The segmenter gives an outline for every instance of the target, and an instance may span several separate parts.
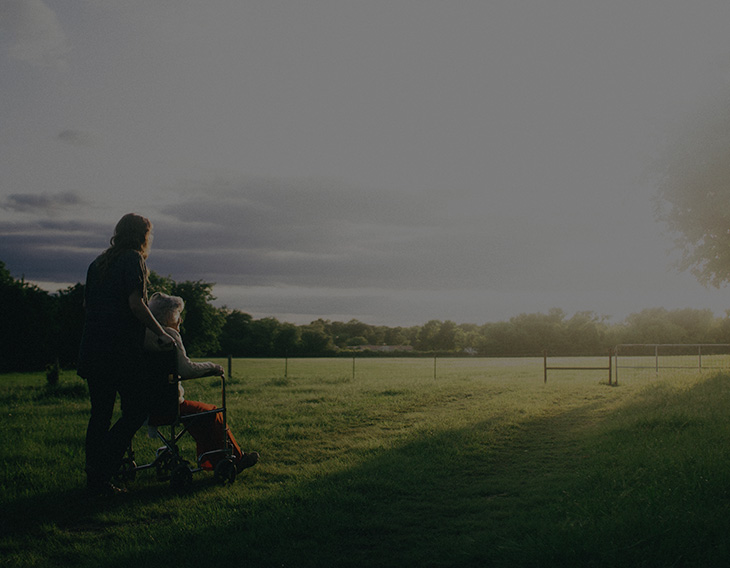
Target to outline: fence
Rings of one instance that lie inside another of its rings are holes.
[[[445,357],[323,358],[292,358],[250,359],[228,358],[228,376],[241,379],[259,369],[261,375],[286,378],[306,374],[325,376],[334,375],[352,380],[367,375],[403,375],[423,378],[438,379],[464,375],[490,377],[510,373],[512,369],[521,368],[524,376],[538,377],[541,369],[544,383],[548,381],[548,374],[556,372],[568,372],[559,374],[570,376],[572,371],[595,371],[606,375],[610,386],[617,386],[620,378],[625,381],[649,372],[656,374],[663,370],[703,371],[713,369],[730,370],[730,344],[620,344],[606,355],[593,357],[581,356],[560,356],[549,359],[546,351],[541,356],[505,358],[464,357],[454,358]]]
[[[616,381],[618,383],[619,369],[645,371],[653,370],[655,374],[659,374],[660,370],[690,370],[700,372],[704,370],[730,369],[730,344],[622,344],[615,347],[615,357]]]
[[[579,370],[581,371],[590,370],[607,371],[608,375],[608,384],[612,386],[612,378],[613,374],[612,367],[612,353],[609,353],[608,358],[608,364],[606,367],[584,366],[548,366],[548,357],[547,350],[543,352],[544,383],[547,383],[548,371],[553,371],[557,370],[566,371],[564,370],[573,371]]]
[[[287,358],[229,358],[228,363],[228,376],[236,380],[259,379],[283,380],[315,377],[326,381],[335,380],[346,380],[351,381],[377,378],[385,380],[392,377],[420,380],[445,380],[466,378],[499,379],[509,378],[520,380],[534,381],[544,375],[544,359],[540,354],[522,357],[417,357]],[[566,368],[590,369],[596,367],[602,370],[608,369],[598,365],[605,358],[587,357],[556,357],[553,367],[558,368],[558,364]],[[553,372],[555,379],[572,378],[573,374]]]
[[[359,359],[364,362],[391,359],[395,359],[405,361],[427,361],[430,369],[432,368],[433,379],[437,379],[437,362],[440,360],[448,360],[453,359],[457,361],[473,360],[477,359],[484,360],[490,360],[487,358],[465,357],[440,357],[436,355],[432,356],[412,357],[381,357],[375,358],[354,356],[350,358],[336,357],[326,359],[337,362],[351,359],[351,375],[354,380],[356,373],[356,361]],[[294,361],[319,360],[323,358],[291,358],[286,356],[281,359],[283,362],[283,374],[284,378],[288,378],[290,359]],[[233,366],[234,356],[228,355],[227,360],[228,377],[233,377]],[[496,358],[491,360],[497,360]]]

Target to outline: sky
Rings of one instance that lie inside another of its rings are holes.
[[[725,0],[449,0],[0,0],[0,258],[12,275],[53,291],[84,280],[87,266],[107,246],[117,220],[127,212],[141,213],[155,224],[149,269],[174,279],[212,282],[216,305],[303,325],[319,318],[392,326],[418,325],[434,319],[479,324],[506,320],[521,313],[591,311],[618,323],[630,314],[652,307],[710,309],[721,317],[730,306],[730,291],[704,287],[690,274],[677,271],[673,238],[655,218],[653,198],[672,155],[723,110],[730,94],[730,3]]]

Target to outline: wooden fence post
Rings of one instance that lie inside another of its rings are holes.
[[[608,385],[611,386],[612,384],[612,353],[610,349],[609,348],[608,355],[609,362],[608,367]]]

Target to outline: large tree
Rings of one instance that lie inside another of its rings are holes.
[[[680,269],[690,271],[700,282],[718,287],[730,281],[730,114],[725,109],[721,112],[707,112],[709,119],[697,118],[691,128],[677,136],[678,142],[667,151],[663,174],[656,196],[656,213],[659,220],[664,222],[673,235],[676,247],[683,253],[678,265]]]
[[[185,302],[184,320],[180,329],[185,338],[186,350],[190,356],[201,357],[218,352],[220,348],[219,337],[225,323],[225,315],[222,310],[213,306],[210,302],[216,299],[211,293],[214,284],[201,281],[186,281],[174,284],[171,294],[181,296]]]
[[[220,345],[220,355],[225,356],[243,357],[249,355],[251,351],[249,335],[250,327],[253,320],[252,316],[238,310],[225,310],[225,322],[222,328],[219,339]]]
[[[59,357],[57,340],[59,325],[54,316],[54,298],[46,292],[22,279],[14,280],[4,263],[0,260],[0,372],[37,370],[54,361]]]
[[[181,332],[184,338],[186,349],[190,356],[201,357],[214,354],[220,350],[219,337],[226,321],[225,311],[215,307],[211,303],[215,298],[212,293],[214,284],[201,281],[186,281],[179,283],[175,282],[170,276],[164,277],[150,270],[149,279],[149,293],[160,292],[182,297],[185,302],[184,318],[181,327]]]

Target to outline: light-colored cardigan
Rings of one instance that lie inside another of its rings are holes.
[[[177,347],[177,353],[178,373],[182,379],[191,379],[213,374],[217,366],[214,362],[193,362],[188,357],[181,337],[178,331],[169,327],[165,327],[165,332],[173,338]],[[150,351],[162,351],[157,339],[157,335],[147,329],[144,346],[145,350]],[[181,404],[184,400],[184,389],[179,382],[180,400]]]

